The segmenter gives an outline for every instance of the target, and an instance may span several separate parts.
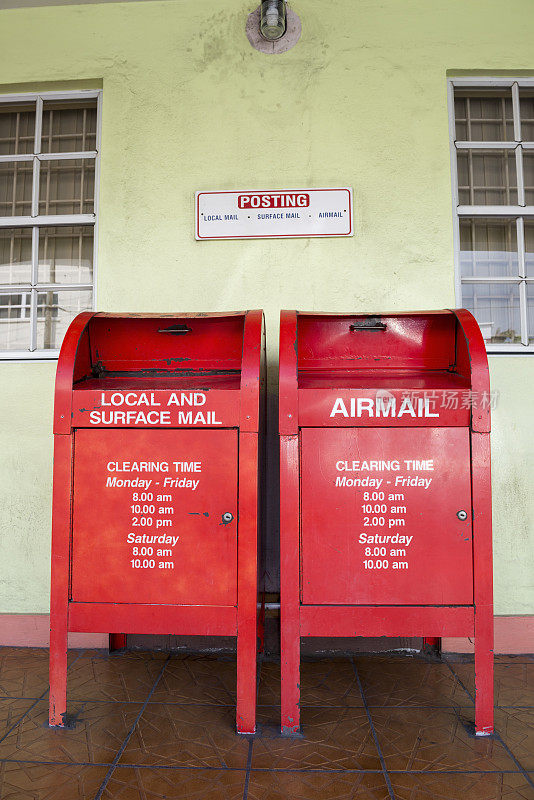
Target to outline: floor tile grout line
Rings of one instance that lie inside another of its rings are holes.
[[[453,668],[451,663],[446,657],[444,660],[449,670],[457,682],[470,698],[472,703],[475,704],[475,698],[474,696],[465,685]]]
[[[523,775],[531,786],[534,788],[534,780],[530,776],[528,772],[524,767],[501,737],[500,733],[496,732],[495,736],[512,759],[518,768],[518,769]]]
[[[530,777],[526,770],[502,738],[499,732],[495,730],[494,733],[494,738],[498,740],[516,765],[518,769],[523,775],[531,786],[534,788],[534,782]],[[448,659],[445,660],[449,669],[455,678],[472,699],[475,703],[475,699],[470,691],[465,686],[459,677],[456,673]]]
[[[182,765],[168,764],[145,764],[123,763],[120,768],[137,769],[164,770],[186,770],[196,772],[210,771],[219,772],[246,772],[246,767],[195,766],[186,764]],[[291,768],[284,768],[259,767],[251,768],[251,772],[277,772],[301,774],[313,773],[330,774],[372,774],[383,775],[382,769],[335,769],[305,768],[301,769]],[[492,770],[410,770],[390,769],[389,774],[455,775],[502,774],[518,775],[523,773],[521,769],[513,770],[498,769]],[[89,767],[107,767],[111,766],[109,762],[74,762],[42,761],[34,760],[0,759],[0,763],[41,765],[46,766]]]
[[[171,657],[170,653],[162,667],[150,691],[132,725],[120,747],[94,799],[95,800],[100,800],[105,789],[121,757],[129,742],[140,719],[150,699],[162,677]]]
[[[249,744],[247,756],[247,761],[245,775],[243,791],[243,796],[242,800],[247,800],[251,771],[252,758],[253,746],[254,743],[252,737],[249,741]]]
[[[370,726],[373,737],[378,753],[382,769],[382,773],[388,789],[391,800],[396,800],[392,784],[387,769],[385,761],[379,742],[377,733],[373,723],[372,718],[365,696],[363,688],[356,665],[352,656],[351,655],[350,660],[355,674],[364,707]]]
[[[252,737],[249,740],[249,744],[247,756],[247,760],[242,800],[247,800],[250,779],[252,760],[254,741]],[[255,729],[257,732],[257,710],[261,677],[262,665],[262,659],[257,662],[256,688],[255,721]]]
[[[0,745],[35,707],[39,702],[43,700],[45,696],[49,691],[49,685],[43,692],[21,716],[17,720],[0,738]],[[86,651],[82,650],[78,655],[71,663],[67,665],[67,673],[70,668],[81,656]]]

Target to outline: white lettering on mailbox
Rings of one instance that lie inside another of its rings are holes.
[[[202,392],[171,392],[165,402],[157,400],[155,392],[142,392],[128,391],[126,392],[101,392],[100,401],[100,406],[89,413],[90,423],[94,425],[122,425],[131,426],[142,425],[161,426],[184,425],[191,426],[204,425],[209,426],[222,425],[222,421],[216,418],[216,411],[197,408],[205,405],[208,397]],[[166,405],[168,410],[161,409],[162,405]]]
[[[397,408],[396,398],[391,396],[385,397],[378,396],[377,398],[351,397],[347,402],[342,398],[336,398],[330,414],[330,418],[340,415],[346,418],[359,418],[366,415],[370,418],[391,417],[400,418],[407,415],[413,418],[430,418],[439,417],[439,413],[432,412],[429,397],[410,398],[409,396],[404,397],[399,407]]]

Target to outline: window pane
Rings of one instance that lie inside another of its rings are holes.
[[[40,161],[39,213],[43,215],[93,213],[94,208],[94,159],[83,159],[71,160],[64,160]]]
[[[24,154],[33,153],[34,149],[35,119],[35,103],[26,104],[0,105],[0,154],[4,155],[11,154]]]
[[[93,228],[89,226],[40,228],[39,235],[39,254],[38,283],[92,283],[93,241]]]
[[[520,99],[521,138],[524,141],[534,141],[534,90],[530,89],[519,89]]]
[[[46,153],[91,151],[96,149],[96,100],[92,101],[66,102],[51,101],[43,103],[43,117],[41,143],[41,152]]]
[[[514,141],[511,89],[502,90],[486,90],[477,92],[476,90],[460,91],[456,90],[455,97],[456,139],[462,141]]]
[[[505,151],[470,150],[457,152],[459,205],[517,205],[517,189],[515,155],[514,151]]]
[[[460,264],[462,276],[490,277],[518,276],[517,234],[515,220],[483,219],[470,218],[460,220]]]
[[[526,275],[530,277],[534,277],[534,220],[525,219],[524,222],[525,250],[525,261]]]
[[[66,331],[73,318],[79,313],[92,308],[92,290],[74,291],[64,291],[53,291],[39,292],[37,300],[37,349],[59,349]]]
[[[494,283],[480,284],[462,284],[462,295],[463,305],[473,313],[481,328],[483,336],[487,343],[496,343],[500,344],[513,343],[521,343],[519,300],[519,284],[510,284]]]
[[[0,284],[22,284],[31,282],[32,242],[32,228],[17,229],[9,228],[0,228]]]
[[[31,162],[0,162],[0,216],[27,216],[31,214],[32,183],[33,166]]]
[[[523,167],[525,191],[525,201],[526,205],[534,205],[534,153],[530,151],[523,151]]]
[[[29,350],[30,346],[30,292],[22,294],[0,294],[0,350]]]

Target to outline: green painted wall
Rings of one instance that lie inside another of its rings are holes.
[[[256,0],[169,0],[165,2],[84,5],[0,11],[0,76],[9,89],[56,88],[73,81],[104,86],[97,308],[134,311],[219,310],[262,306],[266,309],[271,363],[276,360],[277,318],[279,307],[349,311],[444,307],[454,305],[451,202],[446,82],[447,71],[534,71],[531,25],[534,15],[531,0],[510,0],[506,5],[488,0],[335,0],[295,0],[293,7],[303,20],[301,42],[287,54],[269,57],[252,50],[244,34],[245,21]],[[54,364],[0,364],[0,529],[0,612],[45,612],[48,607],[52,441],[50,437]],[[534,613],[534,496],[532,492],[534,437],[530,393],[534,387],[532,358],[498,356],[491,359],[493,387],[501,392],[494,418],[495,578],[497,614]],[[352,239],[230,242],[194,242],[193,203],[195,189],[353,185],[356,233]]]

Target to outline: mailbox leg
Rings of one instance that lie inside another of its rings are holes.
[[[491,512],[491,491],[490,446],[489,433],[473,432],[471,437],[472,459],[472,477],[474,548],[474,586],[475,620],[475,729],[477,735],[490,735],[494,729],[493,702],[493,641],[494,637],[493,618]]]
[[[68,639],[69,545],[70,524],[72,443],[71,435],[54,435],[54,468],[51,579],[50,632],[50,656],[49,679],[50,684],[49,705],[49,725],[54,726],[63,726],[66,709],[67,657]]]
[[[481,736],[492,734],[494,730],[494,717],[493,654],[493,607],[489,606],[476,607],[475,612],[475,726],[476,734]]]
[[[66,613],[62,619],[51,620],[50,639],[50,659],[49,678],[50,682],[49,705],[49,726],[65,726],[67,679],[67,618]]]
[[[258,438],[256,433],[241,431],[239,445],[239,523],[238,546],[238,587],[237,636],[237,707],[236,722],[237,732],[243,734],[254,734],[256,727],[256,712],[257,608],[258,488]]]
[[[280,440],[280,524],[281,594],[281,734],[290,735],[298,732],[300,728],[300,604],[299,588],[300,584],[299,567],[299,457],[298,436],[281,435]]]

